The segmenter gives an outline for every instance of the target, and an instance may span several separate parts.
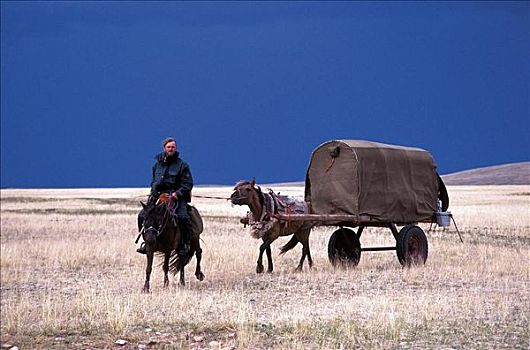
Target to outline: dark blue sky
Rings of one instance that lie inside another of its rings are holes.
[[[176,136],[182,158],[189,162],[196,184],[232,184],[241,179],[254,177],[261,183],[303,180],[311,151],[321,143],[331,139],[362,139],[425,148],[433,154],[441,174],[478,167],[530,160],[529,132],[530,116],[530,3],[524,2],[108,2],[1,2],[1,187],[148,187],[153,155],[161,150],[160,141],[167,136]]]

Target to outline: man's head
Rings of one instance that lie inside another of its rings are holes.
[[[171,138],[167,138],[162,142],[164,151],[167,156],[172,156],[176,153],[177,149],[177,147],[175,139]]]

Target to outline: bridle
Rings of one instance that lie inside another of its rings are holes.
[[[152,225],[146,228],[144,224],[140,233],[146,233],[150,231],[155,231],[155,238],[158,238],[164,231],[169,221],[170,217],[170,213],[166,206],[162,225],[158,229]]]
[[[248,193],[253,190],[256,191],[259,199],[259,204],[261,208],[261,217],[254,219],[260,222],[264,220],[265,216],[270,215],[274,212],[274,207],[272,211],[264,204],[267,202],[265,198],[266,194],[262,191],[260,186],[256,185],[252,185],[249,183],[244,183],[234,189],[235,193],[238,195],[236,199],[239,203],[238,205],[250,205],[250,197]],[[242,188],[247,185],[252,188]],[[247,203],[240,203],[245,201]],[[235,204],[237,203],[231,202]]]
[[[236,200],[240,201],[247,200],[248,202],[249,196],[244,193],[248,191],[244,191],[241,187],[239,187],[235,189],[235,192],[237,192],[237,198],[235,198]]]
[[[247,193],[251,190],[249,189],[243,189],[243,187],[247,185],[251,187],[252,190],[256,190],[260,196],[261,198],[262,192],[260,186],[255,185],[251,185],[250,182],[245,182],[247,183],[243,183],[235,188],[234,189],[235,193],[236,191],[238,195],[236,199],[236,200],[240,201],[244,200],[248,201],[250,198]]]

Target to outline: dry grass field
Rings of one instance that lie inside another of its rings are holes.
[[[186,287],[179,287],[173,277],[169,288],[164,290],[162,269],[157,265],[151,278],[152,294],[141,294],[145,273],[145,257],[135,252],[136,214],[147,189],[55,190],[1,190],[1,339],[3,349],[14,345],[21,349],[179,348],[204,349],[345,349],[360,348],[383,349],[449,349],[530,348],[530,186],[449,186],[452,210],[464,240],[462,245],[454,228],[429,232],[429,257],[425,266],[402,269],[394,252],[364,252],[357,268],[348,270],[334,269],[327,260],[327,243],[334,227],[319,227],[313,231],[310,241],[315,268],[293,273],[301,253],[301,245],[283,256],[278,255],[279,248],[290,238],[282,238],[273,244],[274,273],[257,275],[255,269],[259,243],[238,222],[238,217],[246,212],[246,208],[234,207],[224,200],[195,198],[194,203],[203,216],[206,225],[202,236],[204,281],[200,282],[193,275],[195,260],[186,268]],[[360,242],[365,246],[392,245],[394,240],[388,229],[366,229]],[[193,194],[228,197],[231,191],[227,188],[197,188]],[[282,193],[302,195],[303,187],[280,188]],[[119,339],[127,342],[123,345],[114,344]]]

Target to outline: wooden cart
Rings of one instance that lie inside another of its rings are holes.
[[[449,203],[447,192],[442,180],[436,171],[436,166],[431,155],[423,149],[397,146],[359,140],[327,141],[313,151],[307,172],[305,184],[305,199],[310,209],[310,214],[278,214],[277,219],[288,221],[304,221],[317,226],[339,226],[330,238],[328,245],[328,254],[330,262],[334,265],[357,266],[363,251],[382,251],[395,250],[400,263],[405,266],[425,263],[428,255],[428,243],[425,233],[417,223],[436,223],[441,226],[447,226],[450,214],[447,210]],[[385,227],[391,230],[397,245],[389,247],[361,247],[360,239],[365,227]]]

